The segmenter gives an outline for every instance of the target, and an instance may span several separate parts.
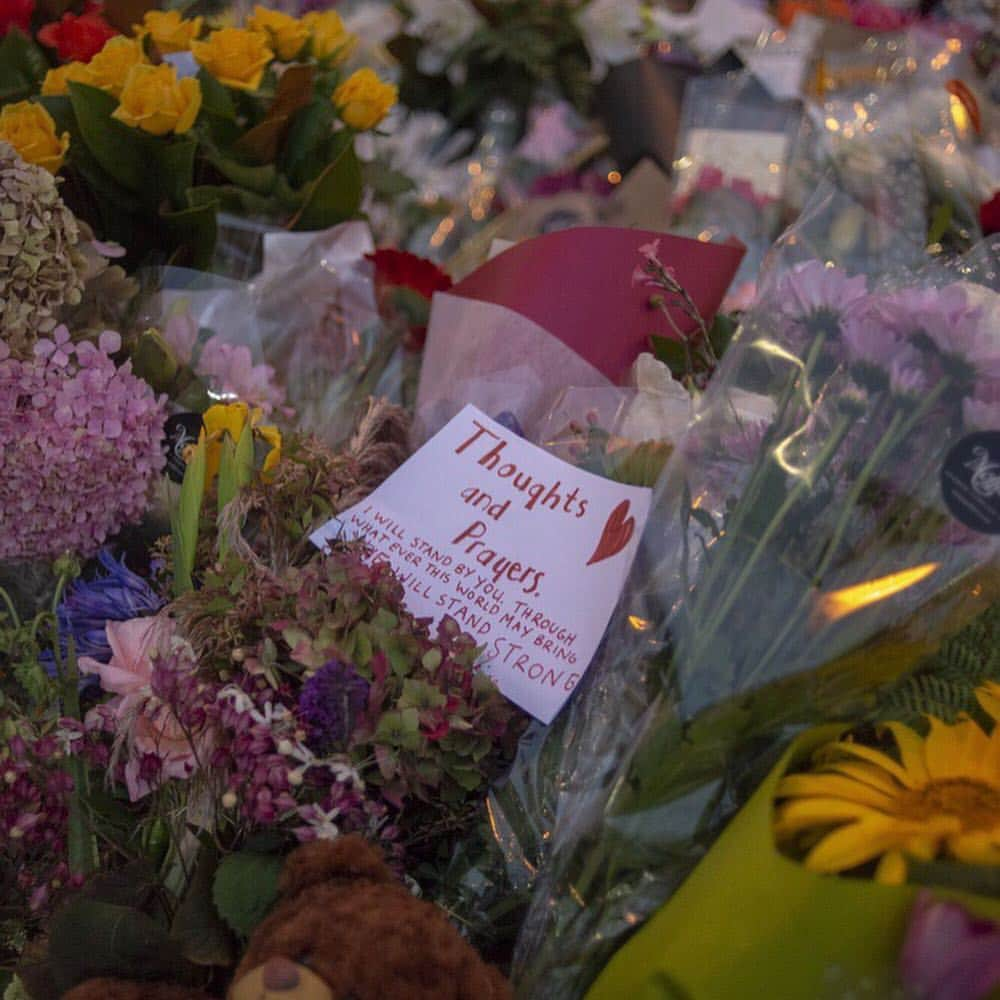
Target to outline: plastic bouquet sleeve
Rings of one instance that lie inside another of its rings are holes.
[[[1000,538],[948,503],[941,481],[947,469],[973,475],[976,435],[997,429],[1000,352],[997,294],[990,287],[993,250],[919,273],[896,271],[847,272],[809,254],[820,238],[808,227],[817,216],[827,220],[835,202],[826,199],[778,243],[758,299],[663,472],[631,579],[583,689],[551,729],[538,753],[556,753],[560,763],[546,776],[551,823],[543,863],[514,960],[523,995],[579,996],[626,937],[673,894],[802,726],[858,717],[879,689],[907,672],[977,608],[996,580]],[[772,407],[748,416],[737,403],[740,392],[769,397]]]
[[[804,733],[792,745],[679,890],[613,958],[587,993],[587,1000],[616,1000],[621,997],[702,999],[758,995],[829,998],[862,989],[863,995],[893,996],[894,976],[908,918],[919,889],[913,885],[888,886],[862,879],[830,877],[814,873],[778,852],[772,837],[773,804],[778,783],[789,767],[841,733],[843,727],[827,726]],[[978,917],[1000,920],[1000,899],[952,892],[947,894]]]

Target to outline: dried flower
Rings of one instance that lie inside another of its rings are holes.
[[[0,141],[0,303],[0,331],[9,353],[20,357],[29,356],[36,336],[54,329],[60,309],[80,302],[85,260],[76,250],[80,236],[76,220],[59,197],[56,180],[46,169],[25,163],[10,145]]]
[[[108,331],[101,336],[100,347],[88,342],[72,345],[65,327],[58,327],[52,340],[40,340],[35,346],[35,357],[26,361],[10,358],[0,360],[0,468],[0,559],[50,559],[68,550],[84,556],[92,556],[112,533],[144,512],[151,483],[162,467],[164,458],[161,448],[165,399],[157,400],[149,386],[132,374],[129,362],[118,368],[108,355],[120,346],[120,337]]]

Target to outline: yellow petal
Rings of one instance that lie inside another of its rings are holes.
[[[856,761],[841,761],[830,763],[824,767],[822,773],[834,773],[842,775],[877,790],[893,796],[898,795],[903,787],[900,782],[887,774],[880,768],[864,762]]]
[[[929,718],[930,731],[925,741],[924,753],[928,774],[932,780],[978,777],[989,748],[989,739],[979,726],[970,720],[961,721],[953,725],[948,725],[934,718]]]
[[[1000,864],[1000,845],[997,840],[997,835],[995,831],[991,833],[982,831],[951,837],[948,842],[949,851],[959,860],[969,864],[995,865]]]
[[[887,773],[909,788],[915,787],[916,783],[906,772],[902,766],[885,753],[858,743],[841,741],[828,747],[820,754],[839,752],[850,757],[855,757],[874,765]]]
[[[811,827],[822,827],[854,820],[882,815],[865,805],[832,798],[810,798],[791,800],[779,805],[774,822],[774,832],[776,837],[782,839]]]
[[[894,797],[863,783],[852,780],[842,775],[832,774],[794,774],[786,776],[779,784],[776,798],[821,796],[838,798],[883,809],[893,803]]]
[[[979,704],[986,713],[995,721],[1000,721],[1000,684],[991,681],[986,683],[975,691],[975,695]]]
[[[890,819],[879,817],[860,821],[843,826],[825,836],[810,852],[805,859],[805,866],[812,871],[832,873],[854,868],[879,856],[887,850],[898,847],[901,840],[898,825]]]
[[[907,872],[907,863],[903,855],[897,851],[890,851],[884,855],[878,864],[875,874],[875,881],[885,885],[901,885],[906,882]]]
[[[241,433],[248,420],[248,407],[246,403],[239,402],[227,404],[216,404],[208,408],[202,416],[207,434],[219,436],[224,432],[228,432],[234,441],[238,441]]]
[[[886,728],[890,730],[899,749],[902,766],[918,785],[923,785],[929,780],[929,776],[924,757],[924,741],[913,729],[898,722],[891,722],[886,724]]]

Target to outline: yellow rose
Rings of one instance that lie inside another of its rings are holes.
[[[74,61],[49,70],[43,81],[41,91],[42,96],[57,96],[68,95],[68,82],[78,82],[92,84],[92,79],[88,65],[78,61]]]
[[[133,26],[134,35],[139,38],[149,34],[160,53],[175,53],[189,50],[192,43],[201,33],[203,18],[184,19],[178,10],[150,10],[143,15],[143,24]]]
[[[268,46],[267,36],[258,32],[235,28],[223,28],[211,33],[206,41],[193,41],[190,48],[198,63],[223,84],[232,88],[249,91],[258,90],[265,68],[275,56]]]
[[[357,37],[347,30],[340,16],[336,11],[308,12],[302,19],[302,23],[308,28],[311,36],[311,51],[313,56],[319,60],[335,55],[337,64],[349,57],[357,42]]]
[[[148,63],[140,40],[132,39],[121,36],[115,36],[108,41],[99,53],[92,58],[88,66],[91,84],[115,96],[119,96],[131,69],[135,66]]]
[[[62,165],[69,146],[69,133],[63,133],[61,137],[56,135],[55,121],[42,105],[28,101],[5,105],[0,111],[0,140],[8,142],[26,162],[38,165],[56,174]]]
[[[372,69],[364,68],[356,71],[337,87],[332,96],[332,101],[337,108],[343,121],[349,126],[359,131],[373,128],[382,121],[397,99],[398,91],[396,86],[382,81]]]
[[[254,9],[254,14],[247,20],[247,26],[252,30],[257,31],[268,36],[279,58],[285,61],[293,60],[303,48],[309,36],[309,29],[300,21],[289,15],[257,5]]]
[[[132,128],[139,128],[154,135],[164,135],[170,132],[181,134],[189,130],[197,117],[202,101],[201,87],[197,79],[188,77],[178,80],[175,67],[166,63],[158,65],[138,65],[131,70],[121,94],[119,106],[111,116]]]

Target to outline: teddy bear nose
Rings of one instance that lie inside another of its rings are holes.
[[[291,990],[299,985],[299,971],[295,963],[284,957],[276,956],[267,960],[262,971],[262,982],[265,989],[279,991]]]

